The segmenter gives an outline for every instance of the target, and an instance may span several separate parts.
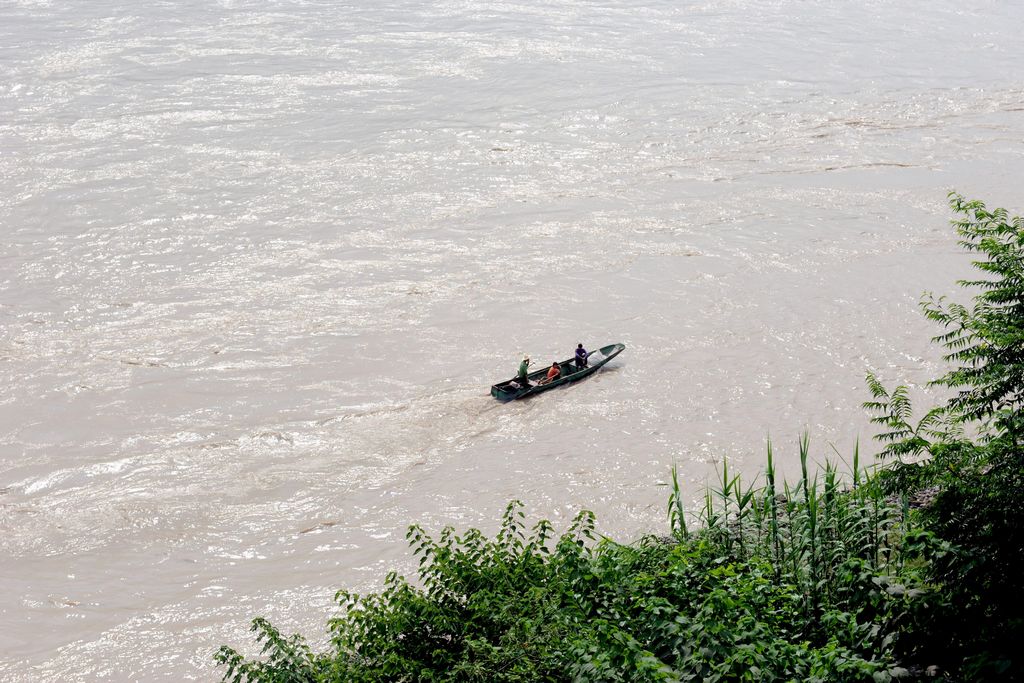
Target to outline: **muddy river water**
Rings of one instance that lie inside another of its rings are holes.
[[[1024,4],[993,1],[826,0],[458,1],[198,0],[0,0],[0,679],[7,681],[216,680],[211,654],[220,643],[247,646],[249,618],[265,614],[285,630],[321,635],[336,588],[373,589],[389,569],[413,571],[403,536],[408,524],[492,528],[509,499],[562,528],[580,507],[596,511],[600,531],[621,539],[664,530],[667,469],[677,462],[692,502],[723,456],[749,476],[761,469],[766,436],[792,471],[799,434],[809,431],[816,458],[871,449],[863,373],[921,385],[942,367],[917,303],[923,291],[949,292],[970,269],[950,230],[946,193],[953,189],[1021,213],[1024,170]],[[503,406],[488,396],[489,384],[512,375],[523,352],[542,365],[570,355],[578,341],[590,347],[623,341],[628,349],[599,374],[575,386]]]

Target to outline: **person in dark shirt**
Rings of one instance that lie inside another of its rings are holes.
[[[580,342],[575,352],[575,361],[577,369],[582,369],[588,366],[588,353]]]

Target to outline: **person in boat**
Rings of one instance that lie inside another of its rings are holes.
[[[529,367],[531,363],[529,355],[524,355],[518,369],[518,374],[515,382],[522,388],[528,388],[531,386],[528,379]]]
[[[556,360],[552,365],[547,374],[546,378],[540,381],[539,384],[546,384],[550,383],[555,380],[560,376],[561,372],[560,368]]]
[[[577,347],[575,353],[575,361],[577,369],[582,369],[588,366],[588,354],[581,342]]]

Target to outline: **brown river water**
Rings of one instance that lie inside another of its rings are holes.
[[[581,507],[596,511],[600,531],[621,540],[664,531],[668,468],[678,462],[692,505],[724,456],[749,478],[761,470],[768,435],[791,476],[800,433],[809,432],[815,459],[873,452],[863,376],[871,368],[887,383],[910,382],[921,405],[936,398],[921,386],[943,367],[917,303],[924,290],[950,294],[970,267],[950,228],[946,194],[951,188],[1020,214],[1024,151],[1024,5],[1006,2],[770,0],[593,2],[554,0],[363,3],[308,0],[137,2],[0,0],[0,679],[7,681],[217,680],[211,654],[222,642],[249,649],[248,621],[256,614],[321,639],[336,588],[374,589],[389,569],[415,570],[403,536],[408,525],[493,528],[508,500],[523,499],[530,519],[549,518],[561,529]],[[542,364],[570,356],[578,341],[590,348],[623,341],[627,350],[587,382],[502,406],[489,396],[488,385],[512,375],[523,352]]]

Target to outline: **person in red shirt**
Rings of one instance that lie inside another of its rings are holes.
[[[539,383],[541,384],[546,384],[551,382],[560,377],[561,371],[556,360],[552,365],[547,374],[546,378]]]

